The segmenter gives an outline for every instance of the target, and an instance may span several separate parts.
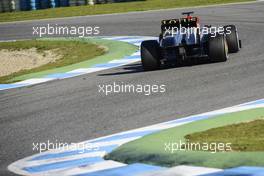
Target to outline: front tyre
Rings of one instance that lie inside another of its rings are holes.
[[[228,56],[228,47],[225,35],[219,34],[218,33],[215,37],[211,36],[209,39],[208,54],[209,58],[214,62],[223,62],[227,60]]]
[[[160,66],[160,48],[159,43],[155,40],[150,40],[146,41],[143,41],[141,44],[141,57],[142,65],[144,70],[147,71],[157,70]]]

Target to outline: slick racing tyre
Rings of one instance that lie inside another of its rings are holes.
[[[145,71],[149,71],[158,69],[160,66],[160,48],[159,43],[155,40],[149,40],[147,41],[143,41],[141,45],[141,59],[143,68]]]
[[[224,34],[217,34],[214,38],[214,36],[209,37],[208,54],[209,57],[211,61],[216,62],[223,62],[227,60],[228,56],[228,48],[226,38]]]
[[[226,25],[228,26],[224,26],[226,37],[227,42],[229,51],[231,53],[237,53],[240,49],[241,45],[241,41],[239,39],[237,29],[235,25]]]

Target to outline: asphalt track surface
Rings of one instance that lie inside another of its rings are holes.
[[[139,63],[59,81],[55,81],[24,88],[0,91],[0,171],[0,175],[13,175],[5,169],[10,163],[35,153],[32,149],[32,143],[50,141],[69,142],[78,142],[119,132],[187,116],[259,99],[264,97],[264,18],[264,3],[251,3],[253,4],[233,5],[194,9],[201,18],[203,24],[234,24],[238,26],[243,45],[241,52],[230,56],[229,60],[225,63],[203,64],[166,69],[150,72],[143,72]],[[101,27],[101,35],[127,35],[158,36],[161,19],[168,18],[176,18],[183,10],[175,10],[160,11],[88,17],[81,17],[68,19],[0,24],[0,40],[13,39],[32,38],[32,26],[49,24],[72,25],[96,25]],[[166,93],[147,96],[130,93],[113,94],[106,96],[98,91],[98,85],[114,84],[113,82],[128,84],[166,84]]]

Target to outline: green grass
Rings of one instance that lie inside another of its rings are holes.
[[[101,4],[96,5],[92,6],[83,6],[67,7],[51,9],[40,10],[34,11],[28,11],[8,13],[2,13],[0,16],[0,22],[20,21],[23,20],[41,19],[54,18],[62,17],[81,16],[87,15],[106,14],[126,12],[135,11],[141,11],[157,9],[163,9],[181,7],[185,7],[205,5],[219,4],[237,2],[254,1],[252,0],[186,0],[188,1],[180,0],[144,0],[142,1],[129,2],[123,3]]]
[[[190,165],[217,168],[227,168],[245,165],[250,166],[264,166],[264,152],[260,151],[250,152],[242,152],[238,151],[226,152],[218,152],[214,153],[207,151],[179,151],[165,150],[165,144],[174,143],[178,143],[185,140],[186,135],[224,126],[264,118],[264,107],[255,109],[221,115],[213,118],[198,121],[190,123],[145,136],[139,139],[125,144],[115,150],[104,158],[119,161],[125,163],[144,163],[168,167],[180,165]]]
[[[242,123],[229,125],[221,127],[211,129],[204,131],[191,134],[185,136],[185,139],[189,141],[191,143],[210,143],[208,144],[221,142],[224,143],[231,143],[231,147],[233,151],[264,151],[264,120],[262,119],[260,120],[255,120],[250,122],[246,122]]]
[[[93,38],[55,38],[51,39],[46,39],[25,41],[13,42],[6,42],[0,43],[0,49],[12,49],[29,48],[36,47],[40,52],[44,50],[49,49],[59,48],[59,52],[60,52],[65,56],[57,62],[45,65],[34,69],[21,71],[4,77],[0,77],[0,83],[10,83],[24,80],[34,78],[40,78],[48,74],[68,72],[69,71],[80,68],[87,68],[92,66],[96,64],[105,63],[111,60],[116,59],[120,59],[133,53],[138,49],[136,46],[122,42],[117,41],[105,40]],[[106,51],[101,48],[102,47],[98,48],[98,46],[103,46],[109,49]]]

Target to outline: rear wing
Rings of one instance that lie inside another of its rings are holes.
[[[162,20],[161,23],[161,31],[162,33],[169,29],[172,30],[173,28],[177,28],[179,31],[181,27],[189,28],[194,27],[198,27],[199,25],[199,19],[198,17],[194,17],[188,16],[190,17],[177,19]]]

